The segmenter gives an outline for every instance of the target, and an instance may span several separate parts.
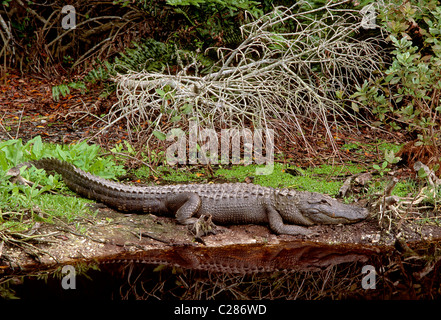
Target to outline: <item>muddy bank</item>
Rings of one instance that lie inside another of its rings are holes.
[[[291,243],[306,242],[328,248],[351,245],[369,250],[389,250],[394,246],[396,239],[395,235],[380,229],[376,221],[371,218],[359,223],[348,225],[322,225],[309,227],[317,234],[309,238],[302,236],[278,235],[272,234],[266,226],[250,225],[224,226],[218,226],[216,234],[203,237],[203,243],[197,241],[186,226],[179,225],[173,218],[161,217],[150,215],[122,214],[107,208],[99,208],[96,217],[89,219],[81,218],[71,224],[57,223],[42,223],[29,240],[18,239],[14,242],[5,242],[0,253],[0,271],[4,272],[16,269],[40,268],[56,264],[64,264],[72,261],[98,259],[114,256],[143,252],[154,252],[151,250],[176,250],[180,247],[200,248],[204,250],[211,248],[221,249],[233,245],[248,245],[250,249],[254,245],[278,246],[282,243]],[[414,243],[436,239],[441,239],[441,228],[435,225],[427,224],[423,225],[406,225],[403,229],[400,236],[403,242]]]
[[[41,237],[35,237],[30,241],[31,247],[18,243],[4,243],[0,258],[0,287],[15,296],[32,299],[30,295],[35,289],[46,293],[41,296],[71,299],[73,292],[61,289],[61,279],[67,275],[61,271],[65,265],[73,266],[79,285],[75,291],[76,298],[94,298],[96,294],[109,299],[218,299],[256,299],[260,296],[270,299],[371,298],[375,299],[410,298],[428,299],[440,296],[440,273],[441,239],[439,227],[429,225],[409,227],[405,229],[399,242],[390,234],[381,230],[373,219],[352,225],[336,226],[315,226],[318,236],[307,238],[302,236],[274,235],[264,226],[251,225],[219,227],[218,233],[203,238],[204,244],[197,242],[185,226],[177,225],[174,219],[149,215],[125,215],[102,207],[95,218],[78,221],[74,225],[42,224],[37,232]],[[365,290],[362,280],[370,273],[363,269],[369,265],[376,271],[376,290]]]

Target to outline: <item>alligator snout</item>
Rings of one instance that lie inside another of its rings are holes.
[[[313,193],[310,198],[301,205],[301,210],[304,216],[311,220],[313,222],[319,224],[329,224],[352,223],[360,221],[367,218],[369,214],[368,209],[357,206],[342,203],[337,200],[330,197],[319,194]]]

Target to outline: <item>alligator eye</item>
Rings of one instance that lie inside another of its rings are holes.
[[[324,199],[322,199],[318,201],[306,201],[310,204],[326,204],[330,206],[331,206],[331,204],[328,200]]]

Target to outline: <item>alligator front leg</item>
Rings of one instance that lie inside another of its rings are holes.
[[[295,225],[289,225],[284,223],[282,218],[278,211],[270,204],[266,204],[266,210],[270,229],[274,232],[278,234],[301,235],[310,236],[314,234],[312,231],[304,227],[299,226]]]

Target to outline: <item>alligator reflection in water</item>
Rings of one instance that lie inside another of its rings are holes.
[[[234,245],[219,247],[202,247],[192,246],[176,247],[165,250],[156,249],[132,254],[120,254],[116,256],[99,259],[99,263],[121,263],[130,262],[174,266],[194,270],[204,270],[213,272],[248,273],[297,270],[298,271],[320,270],[329,266],[350,262],[367,262],[370,256],[380,253],[378,248],[369,248],[352,245],[327,245],[310,242],[287,242],[274,245],[251,244],[241,245]]]
[[[63,299],[77,298],[82,299],[235,299],[314,299],[331,298],[335,299],[354,298],[362,299],[433,298],[441,296],[440,278],[441,262],[441,241],[410,243],[411,248],[403,254],[399,249],[387,246],[381,248],[358,245],[328,245],[309,242],[290,242],[268,245],[261,244],[235,245],[219,247],[179,246],[161,250],[157,249],[134,253],[127,253],[86,261],[80,260],[71,262],[77,271],[77,281],[76,290],[61,290],[60,264],[48,271],[34,269],[34,277],[30,268],[24,272],[6,275],[12,279],[25,279],[20,286],[8,286],[14,290],[17,297],[31,299],[40,298]],[[371,265],[377,273],[376,290],[368,290],[362,286],[365,275],[362,271],[365,265]],[[36,274],[40,279],[44,271],[48,276],[43,280],[37,280]]]

